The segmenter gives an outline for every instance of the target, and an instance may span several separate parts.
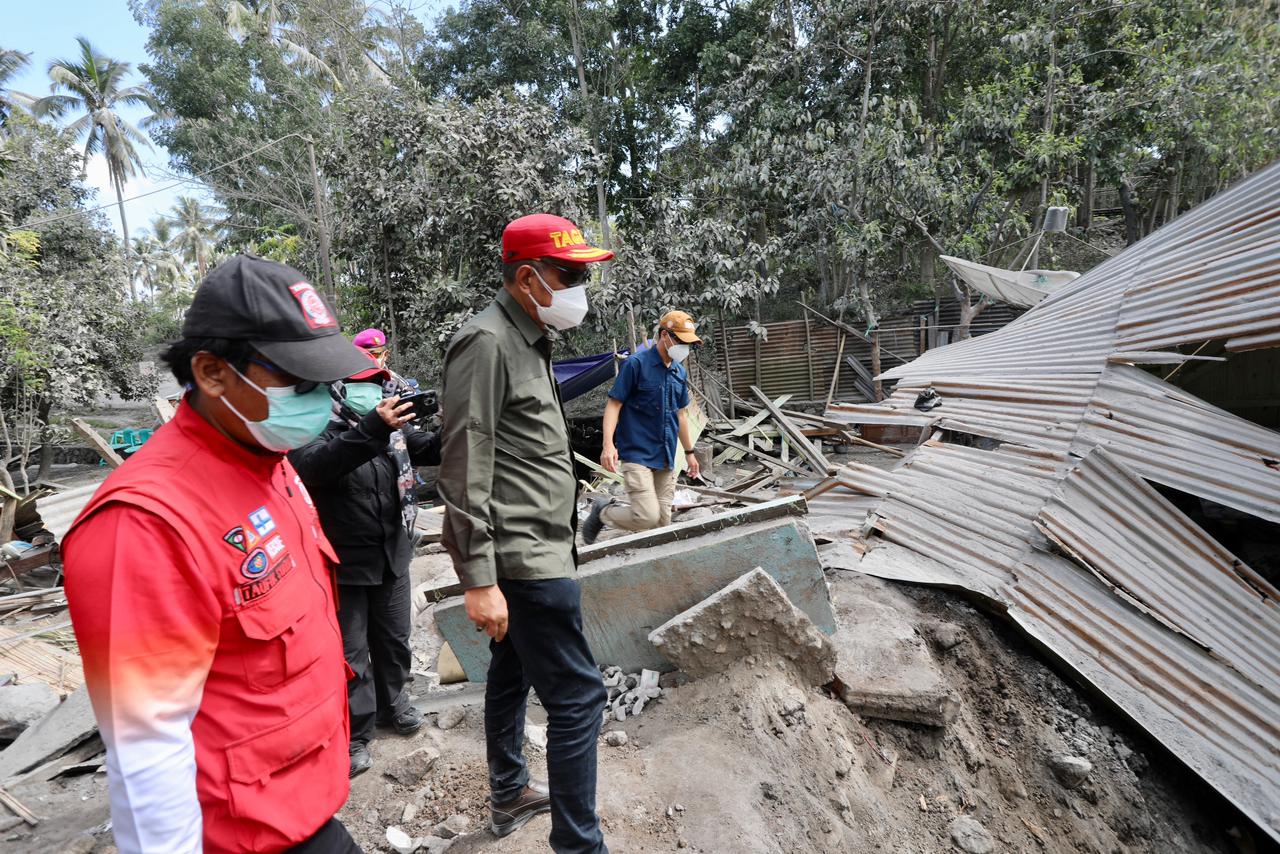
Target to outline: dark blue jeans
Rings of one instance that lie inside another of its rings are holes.
[[[498,584],[508,603],[509,630],[502,642],[490,642],[492,656],[486,686],[485,723],[492,802],[501,804],[517,797],[530,778],[522,748],[529,687],[535,688],[548,716],[547,764],[551,802],[552,828],[549,841],[555,854],[608,854],[595,809],[597,766],[597,743],[606,695],[601,676],[583,633],[579,586],[574,578],[527,581],[499,580]]]

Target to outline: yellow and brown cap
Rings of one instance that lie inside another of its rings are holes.
[[[686,312],[675,310],[665,314],[662,318],[659,325],[661,329],[666,329],[675,335],[680,340],[688,344],[701,343],[701,339],[696,333],[696,325],[692,317]]]

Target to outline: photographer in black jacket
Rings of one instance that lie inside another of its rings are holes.
[[[376,723],[393,727],[404,736],[420,729],[424,716],[410,704],[406,687],[410,674],[411,588],[409,570],[416,505],[414,465],[439,465],[439,435],[410,425],[412,407],[395,396],[382,398],[387,372],[373,363],[370,368],[332,386],[333,419],[316,440],[289,453],[289,458],[313,497],[324,531],[338,555],[339,616],[346,660],[356,675],[348,684],[351,731],[351,777],[368,769],[372,763],[368,747]]]

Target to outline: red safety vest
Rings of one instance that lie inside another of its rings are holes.
[[[159,429],[133,459],[114,472],[92,498],[66,537],[68,599],[90,608],[95,590],[77,589],[73,559],[78,549],[93,546],[76,540],[77,527],[106,504],[123,503],[158,515],[176,529],[223,609],[218,642],[191,731],[195,745],[197,791],[203,815],[204,851],[281,851],[311,836],[345,804],[349,789],[349,727],[346,686],[349,669],[344,661],[332,568],[338,559],[321,530],[316,511],[296,472],[284,456],[255,454],[224,436],[184,402],[171,422]],[[137,563],[114,567],[117,573],[165,571],[147,562],[147,543],[139,542]]]

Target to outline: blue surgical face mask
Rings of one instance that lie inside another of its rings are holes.
[[[330,419],[332,403],[327,386],[322,383],[306,393],[297,393],[294,386],[261,388],[235,368],[230,366],[237,376],[268,400],[268,417],[262,421],[251,421],[238,411],[224,395],[221,399],[232,412],[242,420],[253,439],[265,449],[279,453],[284,453],[302,446],[316,438],[324,429]]]
[[[344,388],[345,402],[350,409],[360,415],[365,415],[376,407],[383,398],[382,389],[380,385],[362,382],[346,384]]]

